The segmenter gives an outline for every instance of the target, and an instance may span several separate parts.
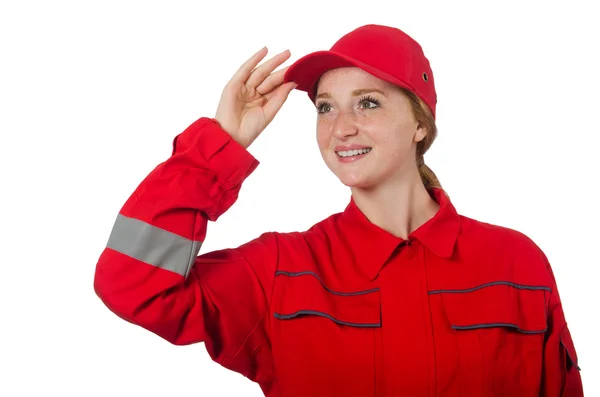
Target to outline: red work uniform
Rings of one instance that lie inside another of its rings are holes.
[[[212,119],[202,117],[175,138],[172,155],[149,174],[122,207],[96,268],[94,288],[107,307],[122,318],[147,329],[176,345],[204,342],[212,360],[259,383],[266,396],[408,396],[412,397],[455,396],[573,396],[583,395],[576,353],[566,322],[552,270],[544,253],[526,236],[516,231],[459,216],[443,190],[434,187],[429,193],[441,205],[436,215],[403,240],[370,223],[351,199],[344,212],[330,216],[307,231],[291,233],[266,233],[241,247],[197,255],[206,232],[208,219],[214,221],[235,202],[242,183],[259,163]]]

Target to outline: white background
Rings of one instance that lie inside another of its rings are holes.
[[[172,138],[200,116],[213,117],[223,86],[243,61],[266,44],[271,55],[290,48],[293,61],[311,51],[327,49],[344,34],[366,23],[388,24],[403,29],[421,43],[432,65],[437,88],[439,137],[424,159],[438,175],[460,214],[516,229],[530,236],[550,258],[579,356],[586,395],[600,396],[598,328],[599,249],[598,160],[599,31],[595,1],[460,2],[456,1],[302,1],[296,3],[279,1],[146,2],[120,1],[5,1],[0,7],[0,129],[2,260],[0,280],[0,396],[201,396],[262,395],[257,385],[211,362],[202,344],[176,348],[152,334],[115,317],[95,296],[92,284],[95,265],[122,204],[150,170],[170,155]],[[315,112],[305,93],[294,91],[274,122],[249,149],[262,163],[245,184],[237,204],[216,223],[211,223],[203,251],[236,246],[266,231],[302,230],[346,206],[350,194],[322,163],[315,141]]]

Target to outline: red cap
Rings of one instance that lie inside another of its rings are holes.
[[[429,107],[435,118],[435,109],[437,100],[432,71],[420,45],[407,34],[396,28],[371,24],[360,27],[345,35],[334,44],[329,51],[320,51],[309,54],[301,58],[289,67],[285,74],[285,82],[293,81],[298,84],[296,89],[307,92],[311,100],[315,102],[316,85],[321,75],[331,69],[343,67],[358,67],[375,76],[388,82],[407,89],[422,99]]]

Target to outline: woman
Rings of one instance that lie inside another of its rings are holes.
[[[290,56],[287,51],[256,67],[266,54],[264,48],[244,63],[224,89],[215,118],[201,118],[174,139],[172,156],[150,173],[122,207],[96,269],[94,290],[108,307],[124,319],[145,328],[177,345],[203,342],[214,361],[257,382],[267,396],[583,396],[576,354],[548,259],[536,244],[519,232],[460,216],[422,157],[436,137],[435,115],[436,97],[432,72],[419,44],[397,28],[368,24],[345,35],[330,50],[306,55],[289,68],[272,72]],[[204,239],[208,220],[216,221],[236,200],[241,184],[259,164],[246,149],[270,123],[294,87],[307,92],[317,108],[317,141],[325,163],[343,184],[351,187],[352,196],[346,209],[299,233],[267,233],[237,248],[197,255]]]

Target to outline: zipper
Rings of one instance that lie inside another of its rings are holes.
[[[429,362],[429,396],[433,397],[437,396],[437,364],[435,358],[435,344],[432,315],[431,310],[430,297],[428,293],[428,271],[426,261],[426,254],[425,249],[422,244],[418,246],[417,256],[419,263],[421,278],[423,299],[424,305],[423,309],[425,314],[426,327],[428,332],[427,338],[428,344],[425,348],[427,352],[424,356],[426,355]]]

